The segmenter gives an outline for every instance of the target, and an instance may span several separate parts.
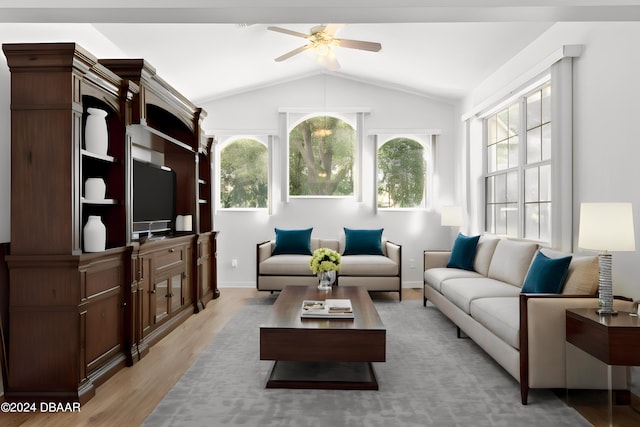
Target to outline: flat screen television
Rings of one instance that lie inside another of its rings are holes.
[[[142,222],[171,221],[175,218],[176,206],[176,175],[174,171],[168,168],[158,166],[154,164],[140,161],[133,159],[133,223]]]

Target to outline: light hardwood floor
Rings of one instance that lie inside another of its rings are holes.
[[[226,288],[221,290],[221,297],[208,303],[206,309],[191,317],[170,334],[151,348],[149,354],[131,368],[123,368],[105,383],[97,388],[95,397],[83,405],[79,413],[58,413],[14,414],[0,413],[0,425],[7,427],[28,426],[68,427],[73,426],[139,426],[183,374],[192,364],[204,348],[244,304],[247,299],[269,295],[264,292],[260,293],[254,289]],[[583,404],[575,408],[595,426],[608,426],[606,409],[588,404]],[[640,426],[640,415],[631,409],[621,414],[620,426]],[[422,289],[403,289],[403,299],[422,299]],[[396,294],[374,294],[376,298],[397,298]]]

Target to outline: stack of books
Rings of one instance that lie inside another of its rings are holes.
[[[304,300],[302,304],[301,315],[302,318],[326,318],[349,319],[353,319],[354,317],[351,302],[349,299],[327,299],[325,300]]]

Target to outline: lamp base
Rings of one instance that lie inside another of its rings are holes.
[[[614,310],[609,310],[602,308],[604,309],[600,309],[596,310],[597,313],[602,316],[611,315],[617,315],[618,313],[618,311]]]

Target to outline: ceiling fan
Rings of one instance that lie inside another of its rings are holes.
[[[271,26],[267,28],[269,30],[307,39],[309,43],[291,51],[275,59],[276,62],[280,62],[304,51],[313,51],[317,56],[317,62],[325,66],[330,70],[334,71],[340,68],[338,61],[332,47],[341,47],[376,52],[380,51],[381,47],[381,43],[364,41],[336,38],[335,33],[342,26],[338,24],[330,24],[328,25],[319,25],[312,27],[309,34],[302,33],[279,27]]]

